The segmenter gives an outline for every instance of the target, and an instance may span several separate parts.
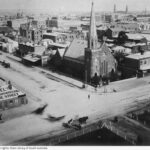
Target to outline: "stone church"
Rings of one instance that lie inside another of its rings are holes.
[[[90,27],[89,32],[88,41],[76,39],[72,42],[70,46],[65,53],[64,56],[63,60],[64,68],[68,68],[66,69],[71,71],[69,72],[72,74],[77,74],[81,75],[82,79],[87,82],[90,83],[95,76],[100,77],[110,77],[112,72],[114,73],[116,70],[117,64],[115,59],[111,53],[111,51],[107,46],[105,42],[101,43],[98,42],[98,38],[97,36],[95,19],[94,8],[93,4],[92,2],[91,16],[90,23]]]

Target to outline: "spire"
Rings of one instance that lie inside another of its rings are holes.
[[[92,2],[91,14],[90,19],[90,23],[89,38],[88,47],[91,49],[96,49],[97,47],[97,43],[98,41],[96,27],[95,18],[94,7],[94,3]]]
[[[116,11],[116,4],[114,4],[114,14]]]
[[[126,4],[126,13],[128,13],[128,6]]]

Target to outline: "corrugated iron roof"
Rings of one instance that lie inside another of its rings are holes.
[[[84,40],[74,39],[71,44],[67,51],[66,52],[64,56],[67,57],[68,57],[80,60],[80,61],[84,61],[84,53],[85,49],[87,46],[87,41]]]

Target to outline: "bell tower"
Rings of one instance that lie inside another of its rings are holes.
[[[128,6],[126,4],[126,13],[128,13]]]
[[[97,57],[99,52],[98,45],[98,41],[96,27],[95,17],[94,8],[94,4],[92,1],[92,6],[91,10],[90,21],[89,33],[88,40],[88,45],[86,49],[85,47],[85,80],[86,82],[90,82],[92,78],[93,78],[95,74],[99,75],[99,61]]]

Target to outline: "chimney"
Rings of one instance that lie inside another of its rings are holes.
[[[141,50],[141,55],[144,55],[144,50]]]
[[[139,53],[140,51],[141,55],[144,55],[144,51],[140,45],[139,49]]]

